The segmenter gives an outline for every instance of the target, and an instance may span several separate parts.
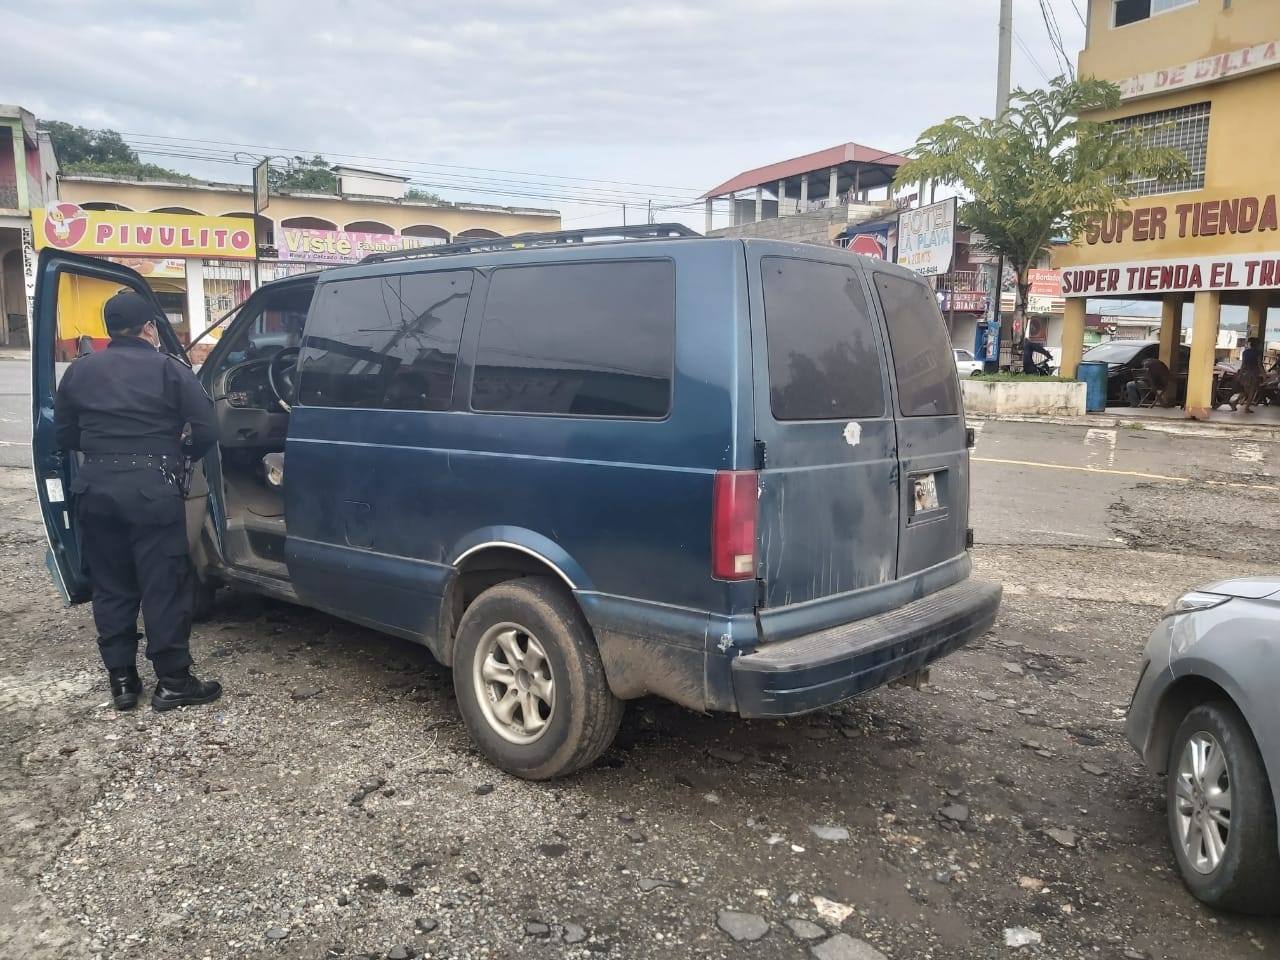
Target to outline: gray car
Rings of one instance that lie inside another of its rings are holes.
[[[1213,906],[1250,913],[1280,913],[1280,842],[1277,835],[1280,810],[1280,576],[1217,581],[1177,598],[1166,610],[1147,647],[1126,723],[1126,736],[1153,770],[1167,774],[1167,816],[1172,843],[1184,881],[1196,897]]]

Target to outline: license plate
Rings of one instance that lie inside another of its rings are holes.
[[[917,514],[939,509],[936,477],[935,473],[913,477],[913,513]]]

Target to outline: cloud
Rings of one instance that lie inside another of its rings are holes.
[[[746,168],[851,139],[891,151],[907,147],[922,128],[952,113],[987,113],[994,99],[995,5],[935,0],[494,0],[481,4],[329,0],[253,2],[122,2],[104,6],[57,0],[0,0],[8,41],[0,69],[0,100],[22,104],[45,118],[116,127],[123,132],[277,146],[300,152],[330,152],[704,189]],[[1036,0],[1016,0],[1018,30],[1047,73],[1056,73]],[[147,157],[218,179],[248,180],[248,169],[181,157]],[[1032,84],[1041,78],[1026,56],[1015,47],[1015,83]],[[1078,44],[1083,31],[1070,8],[1057,3],[1064,34]],[[562,201],[511,197],[509,202],[567,207]],[[496,193],[474,194],[475,200],[504,202]]]

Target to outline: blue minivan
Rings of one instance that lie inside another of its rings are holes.
[[[611,744],[626,700],[653,694],[697,710],[776,718],[824,708],[924,667],[991,627],[1002,595],[998,585],[970,580],[969,445],[949,339],[932,289],[904,268],[821,246],[689,235],[684,227],[668,225],[523,236],[375,255],[358,264],[263,284],[228,320],[199,371],[220,422],[220,446],[194,468],[187,502],[192,553],[204,598],[221,584],[293,601],[423,644],[452,671],[460,713],[479,748],[502,769],[531,780],[561,776],[591,763]],[[67,494],[77,463],[55,449],[52,409],[60,310],[123,286],[152,297],[144,278],[113,262],[45,249],[39,261],[33,348],[34,467],[50,544],[50,569],[68,602],[89,598]],[[176,335],[162,324],[163,349],[182,354]]]

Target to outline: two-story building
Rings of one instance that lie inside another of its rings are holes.
[[[48,135],[38,130],[35,116],[18,106],[0,104],[0,346],[26,345],[28,337],[29,302],[34,293],[34,257],[31,211],[45,206],[57,196],[58,165]]]
[[[32,212],[36,247],[53,246],[121,261],[144,275],[181,339],[188,342],[245,299],[256,284],[296,273],[356,262],[372,252],[560,229],[559,211],[413,198],[405,177],[347,167],[336,167],[334,193],[272,191],[266,208],[255,216],[252,189],[247,185],[194,181],[140,181],[92,175],[64,174],[59,179],[60,203]],[[94,337],[104,334],[96,328],[77,332]]]
[[[1115,214],[1089,227],[1076,243],[1057,252],[1054,263],[1064,271],[1063,373],[1073,376],[1082,353],[1087,301],[1101,297],[1161,302],[1161,359],[1176,369],[1185,306],[1191,309],[1192,329],[1185,412],[1194,419],[1208,418],[1212,405],[1213,369],[1223,305],[1246,307],[1250,336],[1264,336],[1267,311],[1280,306],[1280,172],[1280,2],[1276,0],[1089,0],[1086,45],[1079,57],[1079,73],[1115,81],[1121,88],[1121,108],[1089,118],[1146,131],[1150,143],[1178,148],[1188,160],[1189,172],[1179,181],[1137,180],[1125,185],[1130,199]]]

